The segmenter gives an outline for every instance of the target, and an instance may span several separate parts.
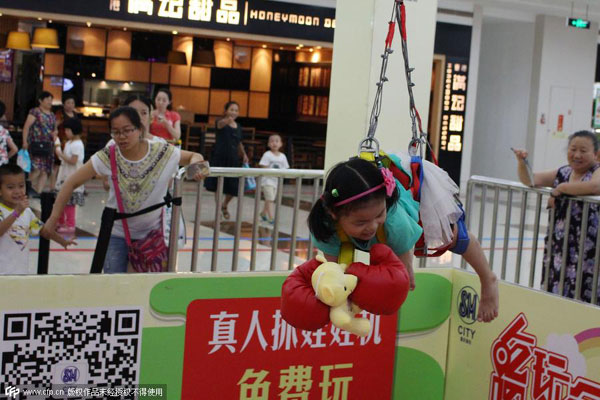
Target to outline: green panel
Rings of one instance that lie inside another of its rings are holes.
[[[288,274],[280,276],[209,277],[195,278],[176,278],[160,282],[152,288],[150,295],[150,306],[159,313],[168,314],[178,314],[185,315],[189,304],[194,300],[202,299],[240,298],[263,297],[279,297],[281,293],[281,287]]]
[[[396,350],[393,395],[394,400],[444,400],[444,375],[442,369],[435,360],[428,355],[417,350],[405,347],[397,347]]]
[[[140,385],[166,385],[167,395],[165,398],[173,399],[177,399],[181,398],[181,388],[182,382],[185,330],[185,326],[175,326],[177,327],[153,328],[144,328],[142,332],[142,343],[140,379]],[[144,398],[152,399],[152,397],[139,397]]]
[[[398,320],[399,325],[398,330],[402,333],[430,330],[440,325],[450,316],[452,292],[452,283],[447,279],[439,275],[427,273],[415,274],[415,279],[416,289],[408,295],[407,299],[400,310],[400,317]]]

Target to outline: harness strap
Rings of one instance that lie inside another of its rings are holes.
[[[340,248],[340,252],[338,256],[338,263],[342,264],[349,265],[354,261],[354,253],[355,247],[349,236],[345,232],[338,224],[336,227],[337,233],[341,243]],[[382,223],[377,229],[376,236],[378,243],[387,243],[387,241],[384,226]]]

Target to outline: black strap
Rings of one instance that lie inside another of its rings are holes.
[[[171,207],[171,205],[182,206],[182,197],[173,198],[171,194],[168,191],[167,194],[164,198],[163,202],[153,205],[138,211],[134,213],[120,213],[118,212],[114,214],[114,220],[119,220],[127,218],[130,218],[149,213],[164,206]]]

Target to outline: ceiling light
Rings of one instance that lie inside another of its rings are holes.
[[[310,48],[309,51],[312,52],[315,50],[312,48]]]
[[[0,16],[2,16],[3,15],[0,11]]]
[[[57,49],[59,48],[58,39],[58,35],[56,29],[48,28],[36,28],[34,32],[33,39],[31,46],[34,47],[46,48]]]
[[[173,35],[177,35],[178,33],[178,31],[174,30],[172,32]]]
[[[231,41],[231,38],[228,37],[227,39],[226,37],[226,41]]]
[[[10,49],[21,50],[31,50],[30,39],[28,32],[13,31],[9,31],[7,39],[6,47]]]
[[[127,31],[127,27],[123,27],[123,31]]]
[[[42,18],[40,17],[37,18],[38,21],[42,21]]]
[[[78,76],[80,76],[80,72],[79,71],[75,74]]]
[[[316,49],[320,50],[321,48],[322,50],[322,46],[316,46]]]
[[[93,24],[89,21],[86,22],[87,27],[91,27],[92,25]]]
[[[282,46],[279,47],[280,50],[284,50],[284,47]]]
[[[96,73],[92,72],[94,73],[91,73],[91,77],[95,78],[96,77]]]
[[[262,46],[263,49],[266,49],[267,47],[266,43],[265,45],[264,43]]]
[[[48,19],[48,23],[52,23],[54,22],[50,19],[49,21]],[[1,16],[1,12],[0,14]]]
[[[299,45],[297,46],[301,48],[305,46],[303,44],[299,44]]]

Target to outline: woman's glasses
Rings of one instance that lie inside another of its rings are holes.
[[[136,127],[130,126],[124,128],[120,130],[115,129],[111,130],[110,134],[112,138],[116,138],[120,136],[127,137],[129,137],[132,133],[136,131]]]

